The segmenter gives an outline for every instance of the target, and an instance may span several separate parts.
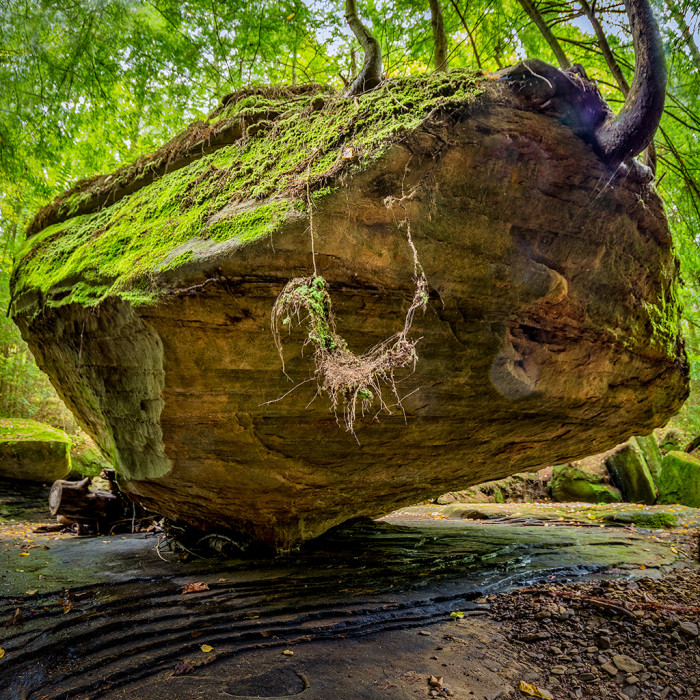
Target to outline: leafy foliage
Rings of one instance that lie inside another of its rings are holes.
[[[272,4],[263,0],[185,0],[5,0],[0,12],[0,308],[7,309],[9,264],[20,246],[29,217],[78,178],[112,170],[149,153],[194,119],[203,118],[225,93],[258,84],[323,82],[339,89],[351,81],[363,59],[343,18],[342,1],[286,0]],[[665,114],[656,140],[658,188],[665,200],[686,282],[686,331],[694,378],[700,378],[700,142],[700,53],[698,49],[700,0],[654,0],[669,60],[670,85]],[[493,71],[528,56],[556,63],[555,51],[573,63],[582,63],[615,108],[622,106],[623,94],[580,0],[529,1],[516,0],[441,0],[447,42],[449,67]],[[358,11],[381,43],[386,74],[393,78],[432,71],[434,47],[428,0],[361,0]],[[0,415],[45,416],[59,403],[33,363],[14,326],[3,314],[0,321]],[[607,0],[595,6],[595,14],[617,67],[630,83],[635,60],[622,4]],[[532,7],[551,31],[548,38],[537,25]]]

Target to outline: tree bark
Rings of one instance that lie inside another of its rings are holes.
[[[447,44],[447,38],[445,30],[442,12],[439,0],[429,0],[431,15],[431,23],[434,41],[434,66],[436,71],[448,72]]]
[[[372,89],[381,82],[382,66],[382,58],[380,45],[371,32],[364,26],[359,17],[355,0],[346,0],[346,7],[345,18],[364,51],[364,62],[361,70],[345,94],[349,97],[355,96]]]
[[[641,153],[650,144],[659,125],[664,106],[667,74],[664,50],[658,27],[648,0],[624,0],[629,19],[635,52],[635,72],[633,81],[623,107],[619,114],[605,122],[596,133],[596,142],[601,156],[613,167]]]
[[[565,70],[571,68],[572,64],[565,54],[561,46],[537,8],[533,0],[519,0],[522,7],[535,24],[546,41],[552,50],[561,68]]]

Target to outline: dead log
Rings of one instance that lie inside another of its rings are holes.
[[[89,523],[94,523],[100,532],[106,532],[109,524],[120,517],[123,511],[120,497],[109,492],[89,489],[90,479],[86,478],[77,482],[58,480],[53,483],[49,496],[49,506],[51,515],[63,517],[78,524]]]

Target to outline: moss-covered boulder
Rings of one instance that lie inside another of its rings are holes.
[[[552,471],[552,478],[550,482],[552,497],[559,502],[613,503],[623,500],[620,491],[611,484],[603,459],[594,456],[574,463],[555,466]]]
[[[655,435],[652,434],[647,436],[637,436],[633,438],[645,461],[653,480],[656,480],[660,469],[663,456]]]
[[[633,503],[641,503],[649,505],[656,503],[657,490],[643,451],[635,438],[632,438],[607,458],[606,464],[614,483],[621,491],[625,501]]]
[[[124,488],[154,510],[204,527],[227,526],[274,547],[287,547],[357,515],[377,515],[451,490],[607,450],[634,433],[648,434],[678,410],[687,393],[687,369],[679,333],[678,268],[661,202],[652,186],[619,170],[612,173],[591,148],[579,102],[567,104],[570,87],[542,102],[538,76],[529,71],[497,77],[455,72],[391,81],[353,100],[317,87],[250,90],[227,97],[217,111],[135,165],[80,184],[37,215],[13,273],[12,314],[37,359],[83,426],[119,470]],[[398,392],[364,394],[352,435],[340,426],[315,378],[313,358],[300,333],[285,339],[285,375],[268,324],[276,298],[290,279],[312,274],[312,230],[316,264],[333,301],[339,334],[357,354],[403,329],[419,269],[426,274],[428,312],[415,314],[409,340],[417,341],[418,363],[393,374]]]
[[[0,478],[41,482],[50,482],[63,478],[69,473],[71,466],[70,452],[71,448],[71,438],[63,431],[32,420],[12,419],[0,419]]]
[[[700,459],[681,451],[672,451],[664,456],[657,480],[659,492],[658,499],[659,504],[679,504],[696,508],[700,507]]]

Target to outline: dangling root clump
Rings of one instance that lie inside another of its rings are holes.
[[[416,347],[421,338],[408,339],[416,310],[427,308],[428,284],[420,266],[416,265],[415,290],[412,302],[406,314],[404,326],[400,332],[381,342],[361,355],[357,355],[348,349],[347,343],[337,332],[331,301],[324,278],[316,274],[310,277],[294,279],[287,283],[274,304],[271,315],[272,333],[284,367],[283,351],[280,330],[282,326],[306,326],[307,342],[314,345],[315,374],[317,382],[317,394],[326,393],[336,414],[341,406],[346,429],[355,436],[354,426],[358,411],[364,415],[377,405],[377,413],[383,410],[392,413],[381,391],[389,386],[400,408],[402,403],[396,386],[395,371],[407,367],[415,368],[418,358]]]

